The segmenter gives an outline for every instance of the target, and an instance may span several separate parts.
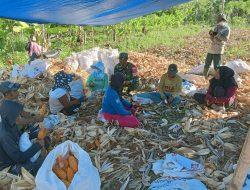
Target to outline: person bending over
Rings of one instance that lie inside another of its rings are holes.
[[[54,75],[54,85],[50,92],[49,93],[49,101],[50,111],[52,114],[56,114],[60,112],[66,115],[70,115],[74,114],[78,111],[80,106],[83,101],[84,98],[82,97],[78,99],[74,98],[70,96],[70,92],[71,88],[70,89],[69,83],[73,81],[75,76],[74,74],[68,74],[63,71],[60,71]]]
[[[139,126],[139,122],[138,120],[132,113],[134,109],[132,104],[123,99],[122,94],[124,79],[124,77],[122,73],[115,73],[115,74],[111,76],[111,79],[110,84],[104,96],[102,104],[102,111],[103,115],[106,120],[111,121],[115,120],[118,121],[120,127],[127,127],[134,128]]]

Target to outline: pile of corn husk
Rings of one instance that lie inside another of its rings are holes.
[[[97,113],[101,106],[100,102],[90,103],[84,103],[81,107],[76,120],[73,124],[68,121],[66,117],[61,117],[62,121],[53,130],[50,134],[52,138],[52,144],[55,146],[66,140],[71,140],[77,143],[85,150],[89,153],[93,162],[100,172],[103,190],[114,189],[119,189],[123,190],[128,189],[134,190],[147,189],[152,181],[159,177],[152,172],[152,163],[159,159],[163,159],[166,153],[177,153],[202,163],[205,167],[205,173],[197,177],[207,185],[208,189],[225,189],[228,185],[232,177],[233,169],[233,165],[236,164],[249,126],[249,112],[250,102],[247,98],[250,92],[249,86],[243,85],[239,90],[238,96],[239,102],[237,109],[231,109],[223,113],[214,111],[198,105],[191,99],[187,97],[179,109],[172,109],[161,104],[144,105],[142,111],[137,115],[141,122],[140,128],[134,129],[122,128],[118,127],[116,123],[102,123],[97,120]],[[48,93],[53,85],[53,74],[59,70],[65,69],[61,60],[51,60],[52,65],[47,72],[35,79],[19,78],[13,80],[22,84],[20,91],[20,101],[25,104],[25,110],[33,113],[37,113],[39,107],[44,103],[48,103]],[[168,65],[173,62],[161,57],[155,57],[154,55],[131,52],[130,59],[138,66],[139,74],[144,84],[156,84],[159,78],[166,70]],[[18,177],[8,174],[7,171],[2,171],[5,181],[9,180],[7,185],[13,189],[26,189],[22,187],[30,183],[29,189],[34,189],[34,181],[32,177],[27,180],[22,176]],[[192,67],[181,62],[178,66],[181,72],[185,72]],[[1,73],[1,80],[9,79],[10,71],[6,70]],[[248,84],[250,80],[249,74],[241,75],[244,84]],[[83,71],[76,72],[86,80],[87,74]],[[3,178],[0,178],[0,185]]]
[[[35,179],[28,171],[23,168],[21,168],[21,176],[11,175],[13,174],[8,173],[9,168],[3,169],[5,170],[0,171],[0,189],[3,190],[34,190],[35,188]]]

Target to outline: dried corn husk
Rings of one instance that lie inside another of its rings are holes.
[[[155,160],[162,159],[166,153],[175,152],[191,158],[195,160],[213,164],[206,168],[205,176],[201,180],[207,185],[209,189],[225,189],[230,180],[232,169],[232,165],[235,164],[239,155],[237,148],[242,146],[248,125],[245,121],[241,119],[241,115],[248,112],[247,108],[250,104],[248,100],[250,87],[246,85],[239,88],[237,96],[240,101],[239,106],[234,112],[218,113],[212,110],[194,105],[192,99],[186,97],[185,100],[183,116],[180,110],[168,108],[163,105],[150,105],[142,106],[142,112],[137,114],[142,124],[140,129],[120,129],[115,122],[103,124],[97,121],[96,116],[100,107],[86,103],[81,107],[76,123],[69,123],[66,116],[61,115],[61,123],[57,125],[50,135],[53,139],[53,147],[65,140],[69,139],[77,143],[87,151],[94,162],[95,166],[99,169],[103,187],[117,189],[139,190],[144,189],[157,177],[150,171],[151,165]],[[161,75],[166,71],[169,64],[173,62],[177,63],[180,71],[184,73],[188,70],[196,63],[197,57],[192,55],[197,51],[204,52],[205,48],[194,48],[189,45],[189,49],[184,52],[182,50],[178,50],[166,58],[148,54],[131,52],[129,57],[138,67],[139,74],[143,84],[156,84]],[[48,94],[53,84],[53,74],[64,67],[62,60],[51,60],[52,65],[42,78],[38,79],[19,78],[14,79],[22,84],[20,91],[20,101],[25,104],[25,110],[31,113],[37,113],[40,107],[48,101]],[[16,182],[20,180],[20,188],[24,188],[21,185],[26,186],[27,182],[31,184],[28,188],[33,188],[34,183],[32,178],[28,177],[14,177],[5,173],[3,179],[13,186],[17,186]],[[153,50],[158,54],[162,52],[167,53],[172,52],[164,47],[159,47]],[[202,80],[197,81],[198,87],[207,88],[207,82],[203,77]],[[5,80],[9,78],[10,71],[1,71],[1,80]],[[242,83],[250,84],[250,77],[246,74],[241,75],[243,80]],[[75,72],[85,79],[89,76],[86,72]],[[193,59],[189,63],[183,62],[183,58],[188,59]],[[174,130],[177,125],[182,126],[182,130]],[[118,183],[118,187],[113,184],[114,181]],[[229,158],[234,158],[229,163]],[[151,151],[155,152],[152,157]],[[88,149],[91,144],[93,147]]]

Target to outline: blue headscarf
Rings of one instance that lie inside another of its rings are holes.
[[[51,89],[54,90],[57,88],[63,88],[68,91],[70,91],[71,90],[69,84],[72,80],[73,82],[73,80],[75,76],[74,74],[68,74],[63,71],[60,71],[54,75],[54,87]]]
[[[92,74],[95,79],[103,79],[105,75],[104,71],[105,69],[103,62],[99,61],[97,62],[90,67],[93,69]]]

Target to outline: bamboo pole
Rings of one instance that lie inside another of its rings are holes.
[[[42,54],[41,58],[43,59],[44,45],[45,32],[45,28],[43,23],[42,25],[42,50],[41,54]]]
[[[222,0],[222,13],[224,13],[225,1],[226,0]]]
[[[250,131],[249,129],[242,149],[238,162],[237,167],[234,173],[232,181],[230,185],[230,186],[229,190],[241,190],[247,175],[249,167],[250,167]]]
[[[115,25],[113,29],[112,27],[112,34],[113,42],[116,42],[116,30]]]
[[[94,38],[94,28],[92,26],[92,47],[96,46],[95,45]]]
[[[82,29],[84,30],[84,45],[88,44],[87,43],[87,34],[86,29]]]

